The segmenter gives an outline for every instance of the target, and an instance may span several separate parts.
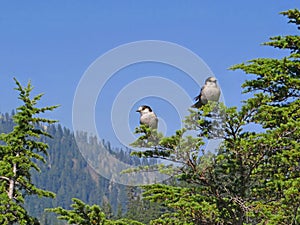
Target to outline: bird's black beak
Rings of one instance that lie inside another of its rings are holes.
[[[140,112],[140,110],[136,110],[136,112]]]

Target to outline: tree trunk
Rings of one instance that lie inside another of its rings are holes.
[[[9,188],[8,195],[9,199],[13,199],[14,192],[15,186],[15,181],[17,173],[17,165],[15,162],[13,165],[13,179],[12,177],[9,181]],[[18,158],[19,154],[18,152],[16,156],[17,156]]]

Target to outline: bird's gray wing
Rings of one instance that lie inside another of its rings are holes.
[[[199,95],[194,98],[194,99],[196,102],[195,104],[190,107],[194,108],[200,108],[203,104],[202,99],[203,91],[205,86],[203,86],[200,91]]]
[[[200,91],[199,95],[194,98],[195,101],[200,101],[201,99],[202,94],[203,92],[204,86],[203,86]]]
[[[154,113],[149,119],[149,126],[153,129],[157,129],[158,125],[158,119],[156,115]]]

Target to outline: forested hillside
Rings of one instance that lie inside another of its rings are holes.
[[[44,127],[52,136],[52,138],[44,137],[42,141],[46,142],[49,145],[48,156],[46,156],[46,163],[37,163],[41,169],[41,172],[32,171],[32,182],[38,187],[56,193],[56,198],[38,198],[37,196],[29,197],[26,203],[26,207],[33,216],[39,217],[44,224],[61,224],[62,222],[56,220],[56,216],[44,212],[44,208],[50,208],[60,206],[68,209],[72,203],[72,198],[77,198],[87,203],[101,205],[108,214],[118,216],[124,215],[127,210],[132,217],[135,211],[130,209],[133,203],[129,203],[129,198],[133,196],[132,192],[137,190],[134,188],[129,188],[123,185],[113,183],[97,174],[87,163],[80,153],[76,144],[74,134],[68,129],[59,124]],[[105,143],[102,139],[102,144],[117,158],[127,163],[136,164],[140,162],[139,158],[130,156],[130,149],[112,149],[109,142]],[[13,112],[11,114],[7,113],[1,114],[0,119],[0,133],[6,133],[12,130],[14,125],[12,118]],[[137,205],[138,203],[136,199],[132,199]],[[87,141],[89,140],[86,134]]]

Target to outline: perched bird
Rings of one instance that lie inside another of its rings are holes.
[[[149,106],[145,105],[143,105],[139,107],[137,111],[138,112],[140,113],[140,124],[148,125],[149,127],[153,129],[157,129],[158,125],[158,119],[156,115]]]
[[[203,105],[207,104],[209,100],[210,101],[219,101],[219,99],[221,92],[219,86],[217,85],[217,81],[215,77],[208,77],[205,82],[204,86],[201,89],[200,94],[194,99],[197,101],[194,105],[190,106],[194,108],[199,108]]]

